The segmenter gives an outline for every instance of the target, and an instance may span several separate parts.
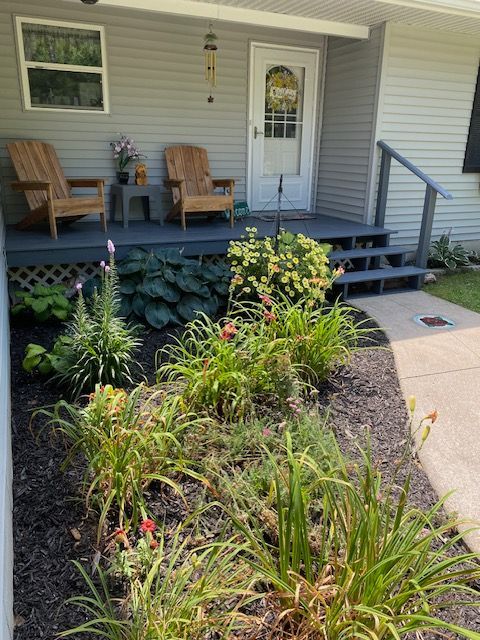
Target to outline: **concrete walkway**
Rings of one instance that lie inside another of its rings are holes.
[[[471,521],[463,529],[480,524],[480,315],[420,291],[413,291],[355,299],[350,302],[376,319],[390,339],[403,392],[406,398],[413,395],[417,400],[416,422],[436,408],[439,415],[420,454],[421,462],[437,494],[441,497],[453,490],[454,494],[447,500],[446,509],[461,519]],[[453,320],[455,327],[437,329],[428,328],[416,323],[414,317],[421,314],[440,315]],[[473,550],[480,553],[480,531],[468,534],[466,541]]]

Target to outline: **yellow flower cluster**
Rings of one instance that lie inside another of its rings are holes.
[[[319,300],[324,299],[326,289],[331,285],[332,275],[329,269],[325,248],[314,240],[301,234],[294,235],[288,232],[282,231],[277,239],[268,238],[258,239],[256,227],[246,227],[247,236],[238,241],[231,241],[228,253],[228,258],[234,275],[231,282],[230,294],[247,296],[255,292],[259,294],[271,294],[276,288],[292,298],[312,296]]]

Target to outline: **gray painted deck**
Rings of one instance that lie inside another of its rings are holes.
[[[9,267],[62,264],[96,261],[105,258],[107,238],[111,238],[117,248],[117,257],[121,258],[133,247],[141,246],[150,249],[170,247],[184,248],[185,255],[210,255],[225,253],[230,240],[239,239],[245,232],[245,227],[256,227],[260,237],[273,235],[274,223],[263,221],[253,217],[237,221],[232,230],[226,221],[218,219],[209,222],[205,220],[189,220],[186,232],[182,230],[178,224],[167,223],[162,227],[158,222],[132,221],[126,230],[118,223],[109,223],[107,235],[101,231],[99,222],[79,222],[63,228],[59,226],[59,237],[57,241],[50,239],[47,226],[21,231],[7,226],[5,249]],[[282,227],[296,233],[301,233],[318,240],[330,241],[348,238],[386,236],[395,232],[381,228],[337,219],[327,216],[318,216],[313,219],[282,221]]]

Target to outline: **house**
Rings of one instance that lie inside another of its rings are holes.
[[[81,0],[0,0],[0,123],[1,207],[6,228],[0,238],[6,249],[6,262],[0,266],[16,282],[25,285],[30,277],[50,281],[77,263],[88,272],[89,264],[103,256],[105,240],[97,222],[77,222],[54,242],[46,231],[20,232],[12,227],[26,211],[24,195],[13,192],[8,184],[16,177],[4,145],[19,139],[39,139],[54,143],[67,176],[104,176],[109,184],[116,180],[110,145],[122,132],[133,137],[146,155],[150,182],[160,184],[167,177],[164,148],[173,144],[194,144],[207,147],[214,176],[236,179],[235,198],[248,203],[252,211],[275,208],[279,174],[284,174],[283,210],[306,212],[306,219],[294,220],[290,226],[324,239],[327,223],[337,225],[326,239],[349,238],[352,252],[358,240],[373,239],[376,261],[385,245],[404,246],[394,267],[402,269],[404,253],[421,245],[423,261],[433,215],[433,236],[449,229],[453,240],[480,246],[480,89],[476,88],[480,54],[480,5],[474,0],[311,0],[299,3],[292,0]],[[226,223],[192,225],[185,233],[172,224],[145,223],[138,208],[128,229],[112,224],[109,229],[121,251],[140,243],[149,246],[184,246],[190,254],[222,252],[230,238],[239,236],[244,225],[239,221],[232,232]],[[11,501],[9,488],[7,290],[4,276],[0,282],[0,361],[0,521],[8,523]],[[11,548],[8,528],[0,543],[0,591],[3,595],[0,638],[9,638],[11,631]],[[205,81],[204,41],[211,30],[217,35],[216,84]],[[49,40],[62,39],[62,53],[56,58],[32,45],[46,34]],[[90,62],[77,65],[72,52],[82,41],[89,50]],[[161,195],[160,210],[168,211],[171,196],[166,189]],[[257,226],[267,233],[269,223],[260,221]]]

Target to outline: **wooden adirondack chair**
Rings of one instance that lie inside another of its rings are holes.
[[[169,179],[164,181],[166,187],[171,188],[174,204],[167,216],[168,221],[180,215],[182,228],[186,230],[186,215],[206,214],[230,210],[230,226],[233,227],[234,221],[234,179],[216,179],[211,177],[207,151],[203,148],[191,146],[173,146],[165,149],[166,160]],[[223,188],[229,192],[217,195],[214,191],[218,187]]]
[[[102,228],[106,233],[106,225],[104,195],[104,180],[96,178],[66,178],[61,167],[55,150],[52,145],[38,141],[19,141],[6,145],[19,180],[10,184],[14,190],[25,192],[30,211],[16,226],[20,229],[24,229],[45,219],[49,221],[51,237],[57,240],[57,219],[66,219],[72,222],[86,215],[93,214],[100,214]],[[97,189],[97,195],[92,197],[73,197],[70,190],[76,187],[92,187]]]

